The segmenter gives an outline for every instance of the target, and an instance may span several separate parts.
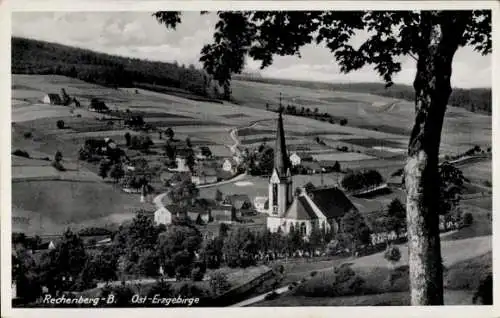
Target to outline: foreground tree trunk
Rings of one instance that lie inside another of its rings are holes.
[[[438,159],[441,134],[446,107],[451,91],[450,81],[453,57],[458,47],[464,31],[463,17],[458,13],[422,12],[421,28],[423,44],[418,53],[417,72],[414,84],[416,117],[408,148],[408,156],[405,168],[405,184],[407,196],[407,214],[411,301],[411,305],[443,305],[443,270],[440,243],[439,228],[439,200]]]

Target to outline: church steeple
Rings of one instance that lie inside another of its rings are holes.
[[[284,130],[283,123],[282,113],[280,111],[277,123],[277,127],[276,142],[274,154],[274,168],[278,173],[279,176],[282,177],[286,176],[287,173],[290,168],[290,164],[286,147]]]
[[[273,172],[269,181],[269,214],[281,217],[283,216],[293,200],[292,185],[291,166],[286,148],[282,114],[280,112],[278,119],[276,137],[276,143],[274,151],[274,163]]]

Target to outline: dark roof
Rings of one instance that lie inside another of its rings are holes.
[[[315,170],[321,170],[322,167],[321,166],[318,162],[310,161],[305,161],[300,164],[303,166],[303,167]]]
[[[309,192],[308,194],[311,199],[318,207],[321,211],[328,219],[335,218],[339,218],[344,216],[348,212],[352,210],[356,210],[356,208],[349,198],[339,189],[335,187],[331,187],[327,188],[317,188]]]
[[[52,99],[60,101],[61,99],[59,95],[60,94],[53,93],[49,93],[47,94],[50,99]]]
[[[285,215],[286,218],[290,218],[300,220],[304,220],[317,219],[317,215],[314,213],[313,209],[305,197],[301,196],[297,196],[294,200],[288,209]]]
[[[285,136],[283,124],[282,114],[280,112],[278,119],[277,126],[276,139],[276,143],[274,151],[274,169],[276,169],[279,177],[285,176],[287,172],[291,165],[289,159],[286,148]]]

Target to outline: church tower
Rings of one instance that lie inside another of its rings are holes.
[[[286,147],[282,115],[280,112],[277,124],[276,143],[274,153],[274,166],[269,183],[269,215],[274,216],[282,217],[285,213],[292,202],[293,198],[292,185],[291,166],[286,148]]]

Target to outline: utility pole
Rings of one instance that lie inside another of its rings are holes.
[[[279,108],[281,111],[282,107],[282,94],[280,91],[279,96]]]

